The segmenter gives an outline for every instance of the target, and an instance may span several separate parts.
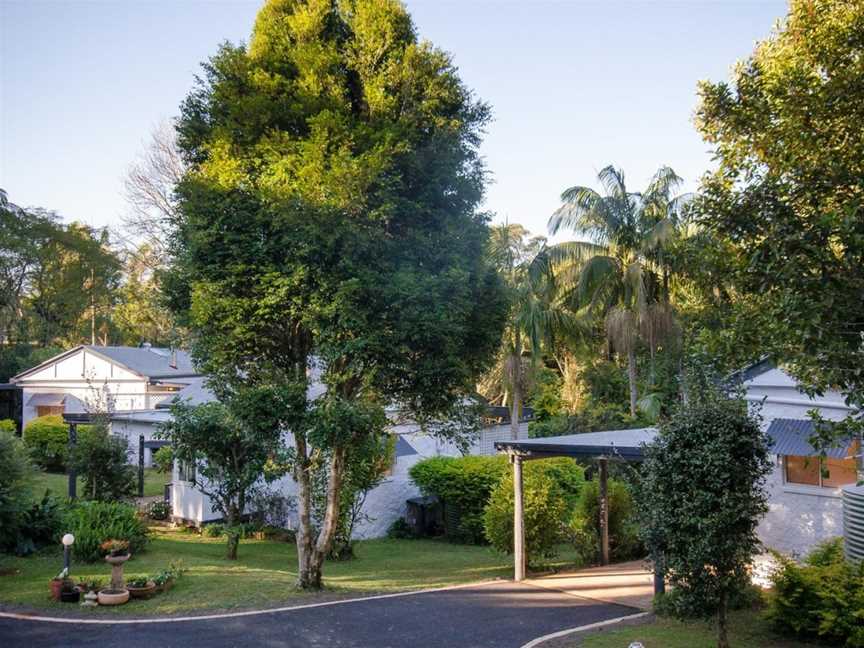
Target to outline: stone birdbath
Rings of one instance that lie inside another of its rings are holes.
[[[105,561],[112,566],[111,585],[111,590],[121,590],[125,589],[123,573],[123,564],[131,558],[131,553],[127,553],[123,555],[110,555],[105,556]]]

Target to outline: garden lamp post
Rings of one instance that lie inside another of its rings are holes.
[[[64,547],[64,568],[67,576],[69,575],[70,569],[71,547],[74,543],[74,535],[67,533],[62,538],[62,543]]]

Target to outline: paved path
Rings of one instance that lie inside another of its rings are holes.
[[[565,629],[634,614],[639,610],[621,605],[591,600],[546,587],[505,581],[392,598],[370,599],[323,607],[315,607],[243,617],[163,623],[117,624],[67,624],[0,618],[0,647],[7,648],[106,646],[159,648],[204,646],[211,648],[242,646],[299,648],[519,648],[536,637]]]
[[[525,582],[541,587],[547,587],[575,595],[647,610],[651,610],[653,599],[653,574],[648,564],[644,561],[632,561],[601,567],[597,567],[530,579]]]

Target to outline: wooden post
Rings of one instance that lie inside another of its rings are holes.
[[[599,493],[600,533],[601,565],[609,565],[609,536],[608,532],[609,516],[608,489],[608,459],[602,456],[599,460]]]
[[[77,423],[68,423],[68,459],[67,463],[68,485],[68,497],[74,500],[77,496],[77,474],[74,468],[72,460],[72,455],[77,444]]]
[[[514,500],[514,581],[524,581],[526,563],[523,500],[523,490],[522,457],[518,455],[510,455],[513,466]]]
[[[143,434],[139,435],[138,454],[138,497],[144,497],[144,452],[145,448],[144,443],[145,438]]]

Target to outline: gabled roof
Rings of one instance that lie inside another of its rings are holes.
[[[12,377],[10,381],[15,382],[36,371],[40,370],[82,350],[101,357],[106,360],[149,379],[161,379],[169,381],[173,378],[187,377],[200,375],[195,369],[188,353],[180,350],[175,351],[176,367],[172,367],[172,353],[170,349],[153,347],[110,346],[80,345],[68,351],[58,355],[36,366]]]
[[[741,385],[777,367],[775,362],[768,356],[764,356],[759,360],[736,371],[729,375],[728,382],[733,385]]]
[[[810,444],[809,440],[815,432],[814,421],[807,419],[789,419],[777,418],[772,421],[767,431],[772,443],[771,452],[778,455],[813,456],[819,456],[819,452]],[[850,450],[854,444],[854,438],[840,439],[834,446],[825,450],[826,457],[841,459],[848,457]]]
[[[216,400],[215,395],[208,389],[204,383],[205,379],[202,377],[195,377],[189,381],[187,385],[178,391],[156,405],[158,410],[168,409],[175,403],[183,402],[189,405],[198,405]]]

